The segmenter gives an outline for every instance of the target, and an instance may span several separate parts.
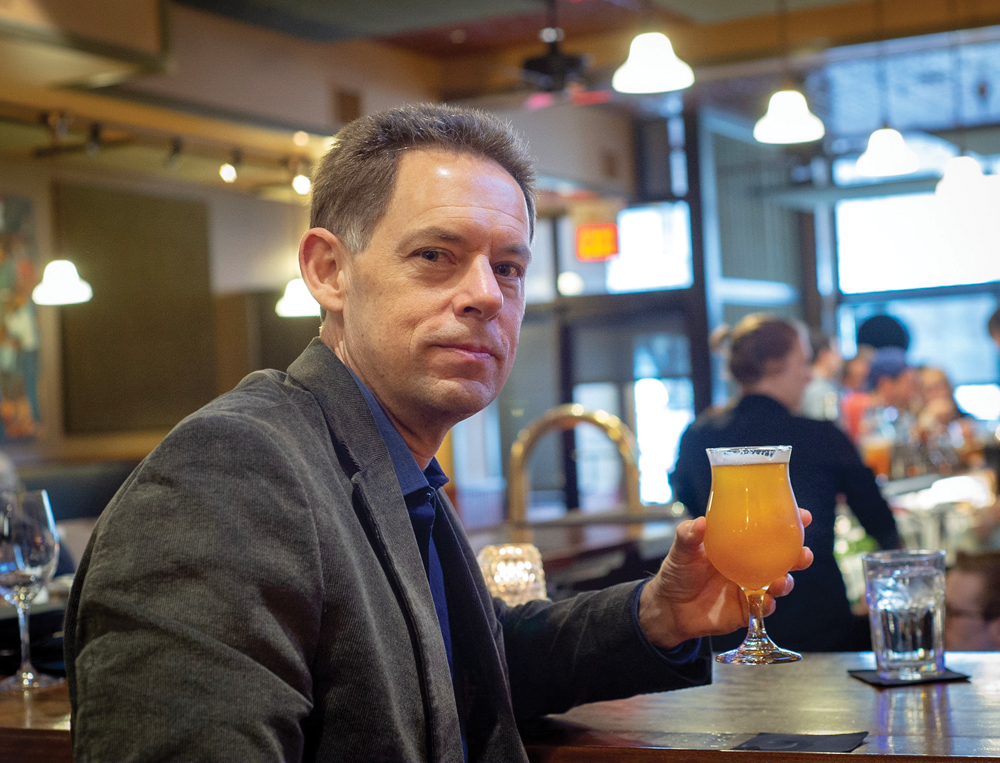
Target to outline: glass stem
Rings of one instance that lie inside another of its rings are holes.
[[[766,590],[751,590],[743,589],[749,605],[749,622],[747,640],[755,642],[765,642],[769,640],[764,627],[764,599]]]
[[[23,671],[26,667],[30,667],[30,636],[28,624],[28,607],[27,603],[17,598],[15,606],[17,611],[21,643],[21,668]]]

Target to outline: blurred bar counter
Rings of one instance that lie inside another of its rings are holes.
[[[981,759],[1000,756],[1000,653],[952,652],[947,657],[948,668],[970,675],[970,680],[879,689],[847,675],[849,669],[874,667],[871,653],[806,654],[801,662],[768,667],[715,666],[713,685],[581,706],[564,714],[545,717],[523,725],[522,734],[532,763],[614,763],[683,761],[693,763],[744,760],[795,763],[826,763],[848,756],[883,756],[895,763],[921,763],[959,759]],[[67,763],[71,760],[68,692],[64,685],[25,698],[18,694],[0,695],[0,763]],[[762,732],[781,734],[836,734],[862,731],[869,734],[862,745],[850,753],[747,751],[733,752],[733,748]]]

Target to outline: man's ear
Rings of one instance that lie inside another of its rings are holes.
[[[300,273],[311,294],[327,313],[342,312],[346,281],[345,270],[347,258],[350,254],[342,241],[327,229],[317,227],[307,231],[301,239],[298,256]]]

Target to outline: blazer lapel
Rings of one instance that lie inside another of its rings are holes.
[[[289,376],[310,391],[318,402],[326,418],[337,453],[354,486],[354,507],[409,624],[418,670],[422,678],[421,689],[427,724],[428,755],[431,760],[462,760],[458,716],[447,658],[431,592],[407,510],[390,457],[365,400],[349,372],[330,349],[318,339],[314,340],[289,369]]]
[[[446,584],[454,652],[460,669],[456,674],[457,691],[461,693],[468,738],[477,740],[478,749],[470,748],[470,759],[511,763],[528,760],[516,726],[504,653],[502,630],[493,610],[493,603],[459,518],[443,490],[438,490],[438,496],[445,509],[443,513],[445,521],[435,528],[435,541],[440,553]]]

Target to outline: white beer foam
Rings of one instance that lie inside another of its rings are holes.
[[[708,448],[706,451],[711,465],[720,466],[729,466],[759,464],[788,464],[793,446],[787,445],[772,446],[735,447],[729,448]]]

